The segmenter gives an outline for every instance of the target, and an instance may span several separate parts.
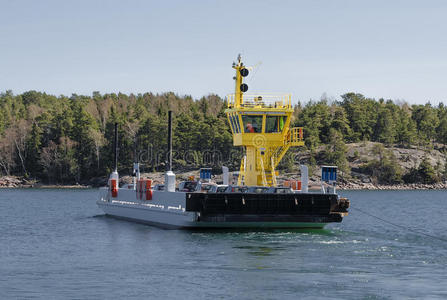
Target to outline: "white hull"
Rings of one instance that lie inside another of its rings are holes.
[[[287,222],[255,222],[251,221],[241,222],[208,222],[198,221],[200,218],[198,213],[185,211],[186,203],[186,194],[179,192],[173,192],[153,191],[153,200],[138,200],[135,190],[119,189],[117,198],[112,198],[107,189],[101,189],[101,198],[97,202],[98,206],[108,215],[114,217],[167,228],[258,228],[262,229],[277,228],[323,228],[327,223]]]
[[[186,227],[194,227],[194,220],[195,216],[191,215],[191,213],[177,213],[143,207],[140,205],[130,205],[115,203],[102,203],[98,202],[98,205],[107,215],[119,218],[165,227],[179,228]]]

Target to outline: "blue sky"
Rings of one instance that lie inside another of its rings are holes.
[[[370,97],[436,104],[447,101],[447,1],[318,1],[59,1],[24,1],[0,0],[0,91],[11,89],[15,94],[32,89],[58,95],[85,94],[90,95],[92,91],[133,93],[170,91],[198,98],[213,92],[221,96],[234,92],[231,64],[240,52],[247,65],[258,65],[248,78],[249,92],[265,92],[292,93],[294,101],[318,100],[323,94],[335,99],[347,92],[358,92]]]

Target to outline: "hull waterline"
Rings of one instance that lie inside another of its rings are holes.
[[[279,201],[274,199],[260,199],[255,194],[251,200],[250,195],[222,195],[211,199],[201,194],[193,194],[178,192],[154,192],[152,200],[148,201],[136,199],[135,191],[122,189],[116,199],[112,198],[106,189],[102,190],[103,195],[97,203],[107,216],[125,220],[167,228],[181,228],[185,229],[204,228],[220,228],[233,229],[242,228],[265,229],[322,229],[330,222],[341,222],[342,216],[332,213],[313,213],[285,211],[279,213],[277,208],[273,208],[272,212],[265,211],[261,214],[259,210],[262,203],[268,206]],[[258,204],[256,212],[249,207],[242,211],[232,203],[237,200],[241,196],[248,205]],[[219,210],[219,201],[224,199],[229,203],[223,212]],[[304,202],[306,195],[295,195],[295,199]],[[312,198],[312,204],[316,206],[318,201]],[[311,207],[311,211],[316,211],[316,207]],[[287,202],[287,199],[281,199],[280,202]],[[267,201],[272,203],[263,203]]]

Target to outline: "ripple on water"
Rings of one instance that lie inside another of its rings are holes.
[[[352,210],[342,223],[329,225],[323,230],[274,230],[264,231],[242,230],[192,231],[168,230],[107,218],[95,205],[98,190],[73,191],[35,190],[1,190],[0,195],[0,298],[198,298],[227,298],[232,296],[243,299],[265,298],[280,299],[313,298],[368,299],[403,298],[447,298],[446,283],[447,243],[418,234],[415,230],[424,230],[431,235],[445,236],[447,225],[440,211],[445,211],[445,193],[431,192],[343,192],[354,206],[414,230],[396,228]]]

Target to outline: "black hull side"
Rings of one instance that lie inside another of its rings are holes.
[[[260,194],[238,193],[218,193],[214,194],[194,193],[188,193],[186,196],[186,211],[190,211],[199,212],[202,217],[214,218],[219,215],[227,217],[233,216],[235,219],[239,215],[254,215],[261,219],[277,218],[283,214],[285,219],[290,218],[294,219],[301,218],[315,218],[315,216],[323,217],[331,222],[340,222],[342,218],[347,212],[349,205],[349,201],[334,194],[314,194],[310,193],[304,194]]]

